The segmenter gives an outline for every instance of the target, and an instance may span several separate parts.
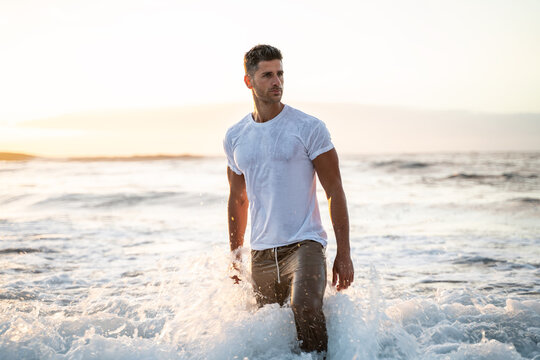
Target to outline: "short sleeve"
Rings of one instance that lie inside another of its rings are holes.
[[[322,121],[318,120],[313,128],[312,128],[306,145],[308,154],[310,160],[314,160],[317,156],[330,150],[335,147],[331,141],[331,137],[329,132],[325,125]]]
[[[238,168],[236,165],[234,158],[234,152],[231,145],[228,140],[227,135],[223,141],[223,144],[224,150],[226,154],[228,167],[234,172],[238,175],[242,175],[242,173]]]

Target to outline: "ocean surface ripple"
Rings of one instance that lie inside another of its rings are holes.
[[[98,158],[79,161],[38,159],[0,163],[0,359],[292,359],[311,359],[309,355],[299,353],[291,308],[272,305],[257,310],[250,281],[249,248],[245,248],[241,283],[233,286],[229,271],[226,208],[228,188],[224,158],[143,157],[108,161]],[[477,360],[540,359],[540,153],[473,153],[469,154],[432,154],[341,156],[342,175],[351,217],[351,244],[356,273],[354,286],[340,293],[328,283],[324,306],[329,335],[328,360],[373,359]],[[321,211],[329,236],[327,258],[330,269],[336,250],[328,213]],[[318,197],[322,211],[327,208],[326,199],[319,185]]]

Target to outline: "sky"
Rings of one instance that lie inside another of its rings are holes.
[[[252,109],[251,96],[243,82],[242,55],[255,44],[268,43],[280,48],[284,55],[285,84],[284,101],[323,114],[336,141],[352,152],[403,151],[540,150],[540,97],[540,1],[459,0],[333,1],[305,0],[261,2],[257,1],[179,0],[0,0],[0,151],[16,150],[55,156],[74,154],[93,155],[171,152],[216,153],[220,151],[222,132]],[[338,137],[334,134],[365,134],[368,129],[388,143],[400,142],[400,147],[377,144],[354,148],[354,137]],[[400,123],[400,133],[389,139],[388,124],[377,127],[376,119],[390,114]],[[461,126],[454,142],[444,137],[444,129],[453,121]],[[501,138],[492,138],[494,144],[482,145],[482,137],[490,126]],[[139,114],[141,123],[134,128],[124,117]],[[434,121],[433,132],[417,133],[424,123]],[[336,118],[336,104],[342,104],[351,111]],[[153,140],[140,147],[145,131],[153,132]],[[175,141],[173,131],[193,142]],[[505,133],[512,138],[503,147],[495,145],[505,139]],[[92,118],[101,125],[105,120],[111,126],[92,126]],[[519,130],[512,127],[518,116]]]

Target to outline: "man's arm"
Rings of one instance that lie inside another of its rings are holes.
[[[345,194],[342,186],[337,150],[333,149],[320,155],[313,160],[313,163],[319,179],[326,193],[329,202],[330,214],[337,242],[337,252],[333,267],[333,276],[332,285],[335,286],[339,279],[338,290],[346,289],[354,280],[354,269],[350,254],[349,231],[349,220]]]
[[[247,197],[245,179],[243,175],[238,175],[227,166],[227,173],[230,189],[228,204],[228,214],[229,234],[230,248],[232,252],[236,251],[236,261],[241,261],[241,255],[238,250],[243,246],[244,238],[247,222],[248,206],[249,202]],[[235,264],[232,265],[236,268]]]

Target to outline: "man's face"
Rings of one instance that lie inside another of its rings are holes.
[[[261,101],[269,103],[280,103],[283,91],[283,81],[284,83],[283,74],[284,74],[281,60],[259,61],[258,68],[253,75],[246,75],[244,79],[247,87],[252,89],[254,96]]]

